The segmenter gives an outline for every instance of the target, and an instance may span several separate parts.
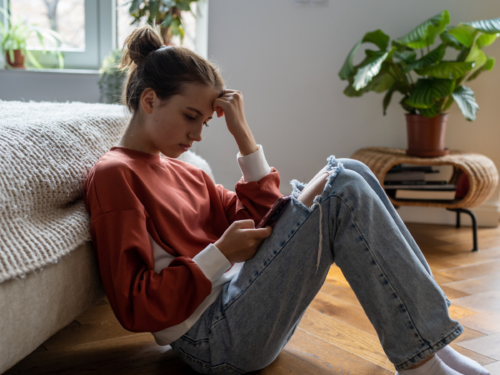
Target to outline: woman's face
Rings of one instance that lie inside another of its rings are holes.
[[[169,157],[176,158],[191,147],[195,141],[202,141],[202,130],[214,115],[213,103],[219,95],[212,87],[195,83],[187,83],[183,94],[175,95],[162,103],[152,89],[146,89],[141,98],[141,104],[144,111],[145,128],[152,148],[150,153],[155,154],[159,151]]]

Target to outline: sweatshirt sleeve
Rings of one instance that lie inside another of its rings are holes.
[[[217,185],[227,219],[231,223],[237,220],[252,219],[257,225],[282,194],[279,190],[280,178],[278,171],[273,167],[269,166],[266,160],[262,146],[259,144],[259,150],[249,155],[241,156],[238,152],[237,159],[243,176],[237,183],[235,187],[235,193],[226,189],[221,185]]]
[[[117,318],[124,328],[133,332],[156,332],[178,324],[187,319],[211,292],[212,288],[211,279],[223,273],[232,264],[219,257],[211,262],[202,256],[216,253],[213,249],[200,253],[197,260],[184,256],[178,256],[159,273],[155,273],[153,253],[147,230],[147,218],[142,210],[133,209],[106,213],[100,215],[91,221],[91,230],[94,249],[96,252],[102,281],[111,306]]]

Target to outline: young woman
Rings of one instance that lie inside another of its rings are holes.
[[[322,286],[333,261],[340,267],[377,332],[385,352],[400,374],[489,374],[478,364],[446,346],[463,332],[462,326],[447,315],[450,302],[434,280],[428,264],[375,177],[366,165],[353,159],[329,157],[326,166],[306,185],[293,179],[292,200],[274,227],[254,228],[281,195],[279,172],[267,163],[262,146],[256,143],[245,118],[242,92],[226,89],[217,68],[187,48],[164,46],[157,30],[146,26],[134,31],[125,41],[122,67],[130,68],[123,99],[133,115],[120,143],[104,154],[89,173],[84,192],[86,206],[91,215],[91,232],[103,282],[111,307],[125,329],[135,332],[151,332],[159,345],[171,345],[174,351],[197,372],[208,374],[242,374],[264,368],[275,359],[294,333],[306,309]],[[239,148],[237,159],[243,175],[232,192],[214,183],[205,172],[176,158],[202,139],[202,130],[215,113],[224,119]]]

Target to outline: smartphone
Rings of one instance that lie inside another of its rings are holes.
[[[284,211],[284,209],[291,199],[290,195],[286,196],[283,196],[278,199],[273,206],[263,218],[257,226],[256,228],[262,228],[268,225],[273,226],[277,221],[281,215]]]

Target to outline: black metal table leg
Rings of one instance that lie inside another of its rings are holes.
[[[471,211],[467,209],[463,208],[449,209],[448,207],[447,210],[456,212],[456,227],[459,228],[461,227],[460,218],[460,213],[466,213],[471,217],[473,233],[473,247],[472,251],[478,251],[477,238],[477,222],[475,214]]]

